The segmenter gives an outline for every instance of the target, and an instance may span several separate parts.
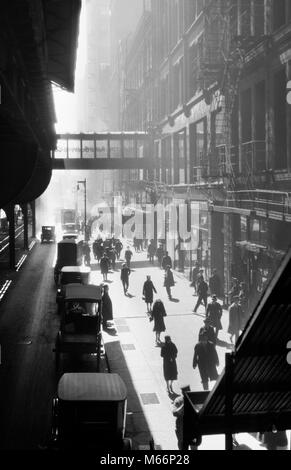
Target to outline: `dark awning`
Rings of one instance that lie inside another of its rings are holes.
[[[290,429],[291,409],[291,360],[287,361],[288,347],[291,351],[291,310],[290,305],[291,273],[291,248],[258,304],[237,343],[236,347],[216,385],[206,398],[204,394],[192,392],[186,393],[185,400],[184,428],[186,439],[209,434],[226,434],[244,432],[265,432],[274,429],[281,430]],[[199,411],[199,404],[203,404]]]
[[[45,16],[48,59],[48,75],[50,80],[72,92],[74,91],[74,77],[79,26],[79,18],[81,7],[81,0],[43,0]]]

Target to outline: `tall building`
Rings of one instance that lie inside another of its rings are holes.
[[[180,259],[181,253],[173,252],[182,269],[191,268],[194,261],[198,261],[209,275],[215,266],[224,280],[225,292],[229,291],[232,277],[237,277],[252,290],[254,299],[272,274],[286,249],[290,239],[289,201],[291,144],[287,130],[291,121],[291,109],[287,102],[287,82],[290,77],[291,39],[290,35],[291,13],[291,1],[257,0],[159,0],[146,3],[146,10],[136,29],[126,53],[124,74],[125,90],[120,108],[125,130],[149,130],[154,136],[154,150],[155,164],[154,175],[143,173],[143,179],[159,182],[164,188],[162,200],[166,203],[175,200],[200,202],[199,248]],[[136,173],[131,175],[133,180],[142,176]]]

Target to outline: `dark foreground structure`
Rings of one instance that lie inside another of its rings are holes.
[[[291,411],[291,366],[288,357],[288,343],[290,347],[291,331],[289,290],[291,286],[290,272],[291,268],[291,251],[290,249],[281,266],[261,299],[238,341],[234,353],[227,354],[225,368],[212,392],[185,392],[184,432],[184,450],[194,441],[200,446],[202,435],[225,434],[226,438],[226,449],[231,451],[233,441],[232,434],[243,432],[274,432],[290,429]]]

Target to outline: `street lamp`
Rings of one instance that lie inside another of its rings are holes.
[[[84,180],[78,181],[77,182],[77,190],[79,190],[79,184],[83,184],[84,186],[84,226],[85,240],[87,240],[87,210],[86,185],[86,177]]]

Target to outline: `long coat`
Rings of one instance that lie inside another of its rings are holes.
[[[105,323],[108,321],[113,320],[113,313],[112,302],[110,297],[108,293],[104,293],[102,299],[102,311],[103,323]]]
[[[161,301],[156,301],[153,306],[152,315],[153,321],[154,319],[154,326],[153,331],[158,332],[164,332],[166,329],[163,316],[166,316],[166,313],[164,305]]]
[[[221,320],[222,314],[222,309],[221,305],[217,302],[213,302],[215,303],[209,303],[207,306],[206,312],[206,316],[209,320],[211,325],[219,330],[223,329],[222,328]]]
[[[153,301],[153,292],[157,293],[157,292],[153,283],[151,280],[146,280],[143,287],[143,295],[145,298],[145,302],[148,303],[152,303]]]
[[[198,342],[194,348],[193,367],[195,369],[197,365],[199,370],[202,382],[208,382],[208,380],[212,381],[213,380],[217,380],[218,374],[216,367],[219,365],[219,361],[215,346],[209,342]]]
[[[165,274],[164,283],[164,287],[173,287],[175,284],[173,275],[172,271],[167,271]]]
[[[108,273],[109,269],[109,261],[107,257],[103,258],[101,258],[100,262],[100,266],[101,272],[102,274],[107,273]]]
[[[229,311],[229,322],[228,333],[232,335],[238,335],[243,325],[243,311],[240,305],[234,303],[230,306]]]
[[[164,344],[161,350],[161,357],[163,357],[163,368],[164,376],[165,380],[177,380],[177,376],[178,376],[176,360],[177,355],[178,351],[177,348],[174,343],[170,342]]]

